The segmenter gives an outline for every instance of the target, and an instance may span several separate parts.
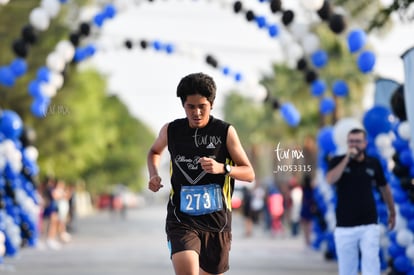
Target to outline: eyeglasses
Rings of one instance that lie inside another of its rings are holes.
[[[347,144],[360,144],[364,142],[364,140],[356,139],[350,139],[346,141],[349,143]]]

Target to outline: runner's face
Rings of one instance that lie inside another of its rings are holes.
[[[184,108],[191,128],[201,128],[207,125],[212,107],[210,103],[207,98],[201,95],[195,94],[197,95],[191,95],[187,96],[186,100],[184,103]]]

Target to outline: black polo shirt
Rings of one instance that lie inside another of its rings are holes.
[[[373,186],[383,186],[387,184],[381,164],[378,159],[367,156],[366,155],[364,160],[360,162],[350,159],[341,176],[335,184],[336,188],[337,197],[336,214],[337,226],[342,227],[347,227],[377,223],[378,218],[373,191]],[[345,155],[333,157],[329,163],[329,170],[335,167],[345,156]]]

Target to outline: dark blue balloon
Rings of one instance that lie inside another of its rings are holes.
[[[371,51],[364,51],[358,56],[357,63],[359,70],[363,73],[368,73],[372,71],[376,62],[376,58],[375,54]]]
[[[318,97],[324,94],[324,93],[326,89],[326,83],[322,80],[318,79],[314,81],[313,81],[311,85],[311,92],[312,96]]]
[[[349,89],[347,83],[343,80],[338,80],[333,83],[332,90],[334,94],[335,95],[339,97],[344,97],[348,95],[349,91]]]
[[[392,193],[393,193],[395,203],[402,204],[407,202],[408,198],[408,196],[406,192],[400,188],[395,188]]]
[[[401,246],[394,242],[388,247],[388,251],[391,257],[396,258],[399,256],[400,256],[404,255],[405,251],[405,247],[401,247]]]
[[[378,105],[368,110],[364,115],[363,120],[363,124],[366,130],[370,137],[374,138],[381,133],[385,133],[389,132],[392,128],[392,123],[393,117],[390,111],[386,107]]]
[[[352,53],[354,53],[358,51],[364,47],[366,43],[367,39],[366,33],[363,30],[359,29],[355,29],[349,33],[347,39],[349,51]]]
[[[402,164],[407,167],[408,167],[412,166],[413,162],[412,153],[410,149],[411,148],[408,148],[404,150],[399,154],[399,159],[401,163]]]
[[[411,270],[413,266],[412,267],[411,261],[409,258],[404,255],[399,255],[394,259],[393,264],[396,270],[400,272],[405,273]]]
[[[321,68],[325,66],[327,64],[328,60],[328,55],[326,51],[322,50],[316,50],[311,56],[311,60],[313,65],[317,68]]]
[[[0,115],[0,131],[6,138],[14,140],[14,139],[18,139],[22,133],[23,129],[23,123],[20,117],[16,112],[9,110],[4,110]]]

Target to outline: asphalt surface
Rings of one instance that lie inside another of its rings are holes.
[[[31,275],[134,275],[146,274],[157,275],[174,274],[168,253],[164,228],[165,205],[153,205],[137,209],[129,210],[125,219],[107,212],[99,212],[93,215],[77,220],[77,229],[74,234],[71,242],[63,245],[62,249],[56,251],[46,247],[40,248],[22,248],[18,255],[12,258],[6,258],[0,266],[0,274]],[[230,270],[225,274],[230,275],[269,275],[330,275],[337,274],[335,261],[326,261],[321,252],[305,250],[302,237],[294,238],[287,236],[272,236],[260,227],[256,228],[252,237],[248,238],[243,236],[243,221],[241,215],[235,212],[233,223],[233,239],[230,260]]]

